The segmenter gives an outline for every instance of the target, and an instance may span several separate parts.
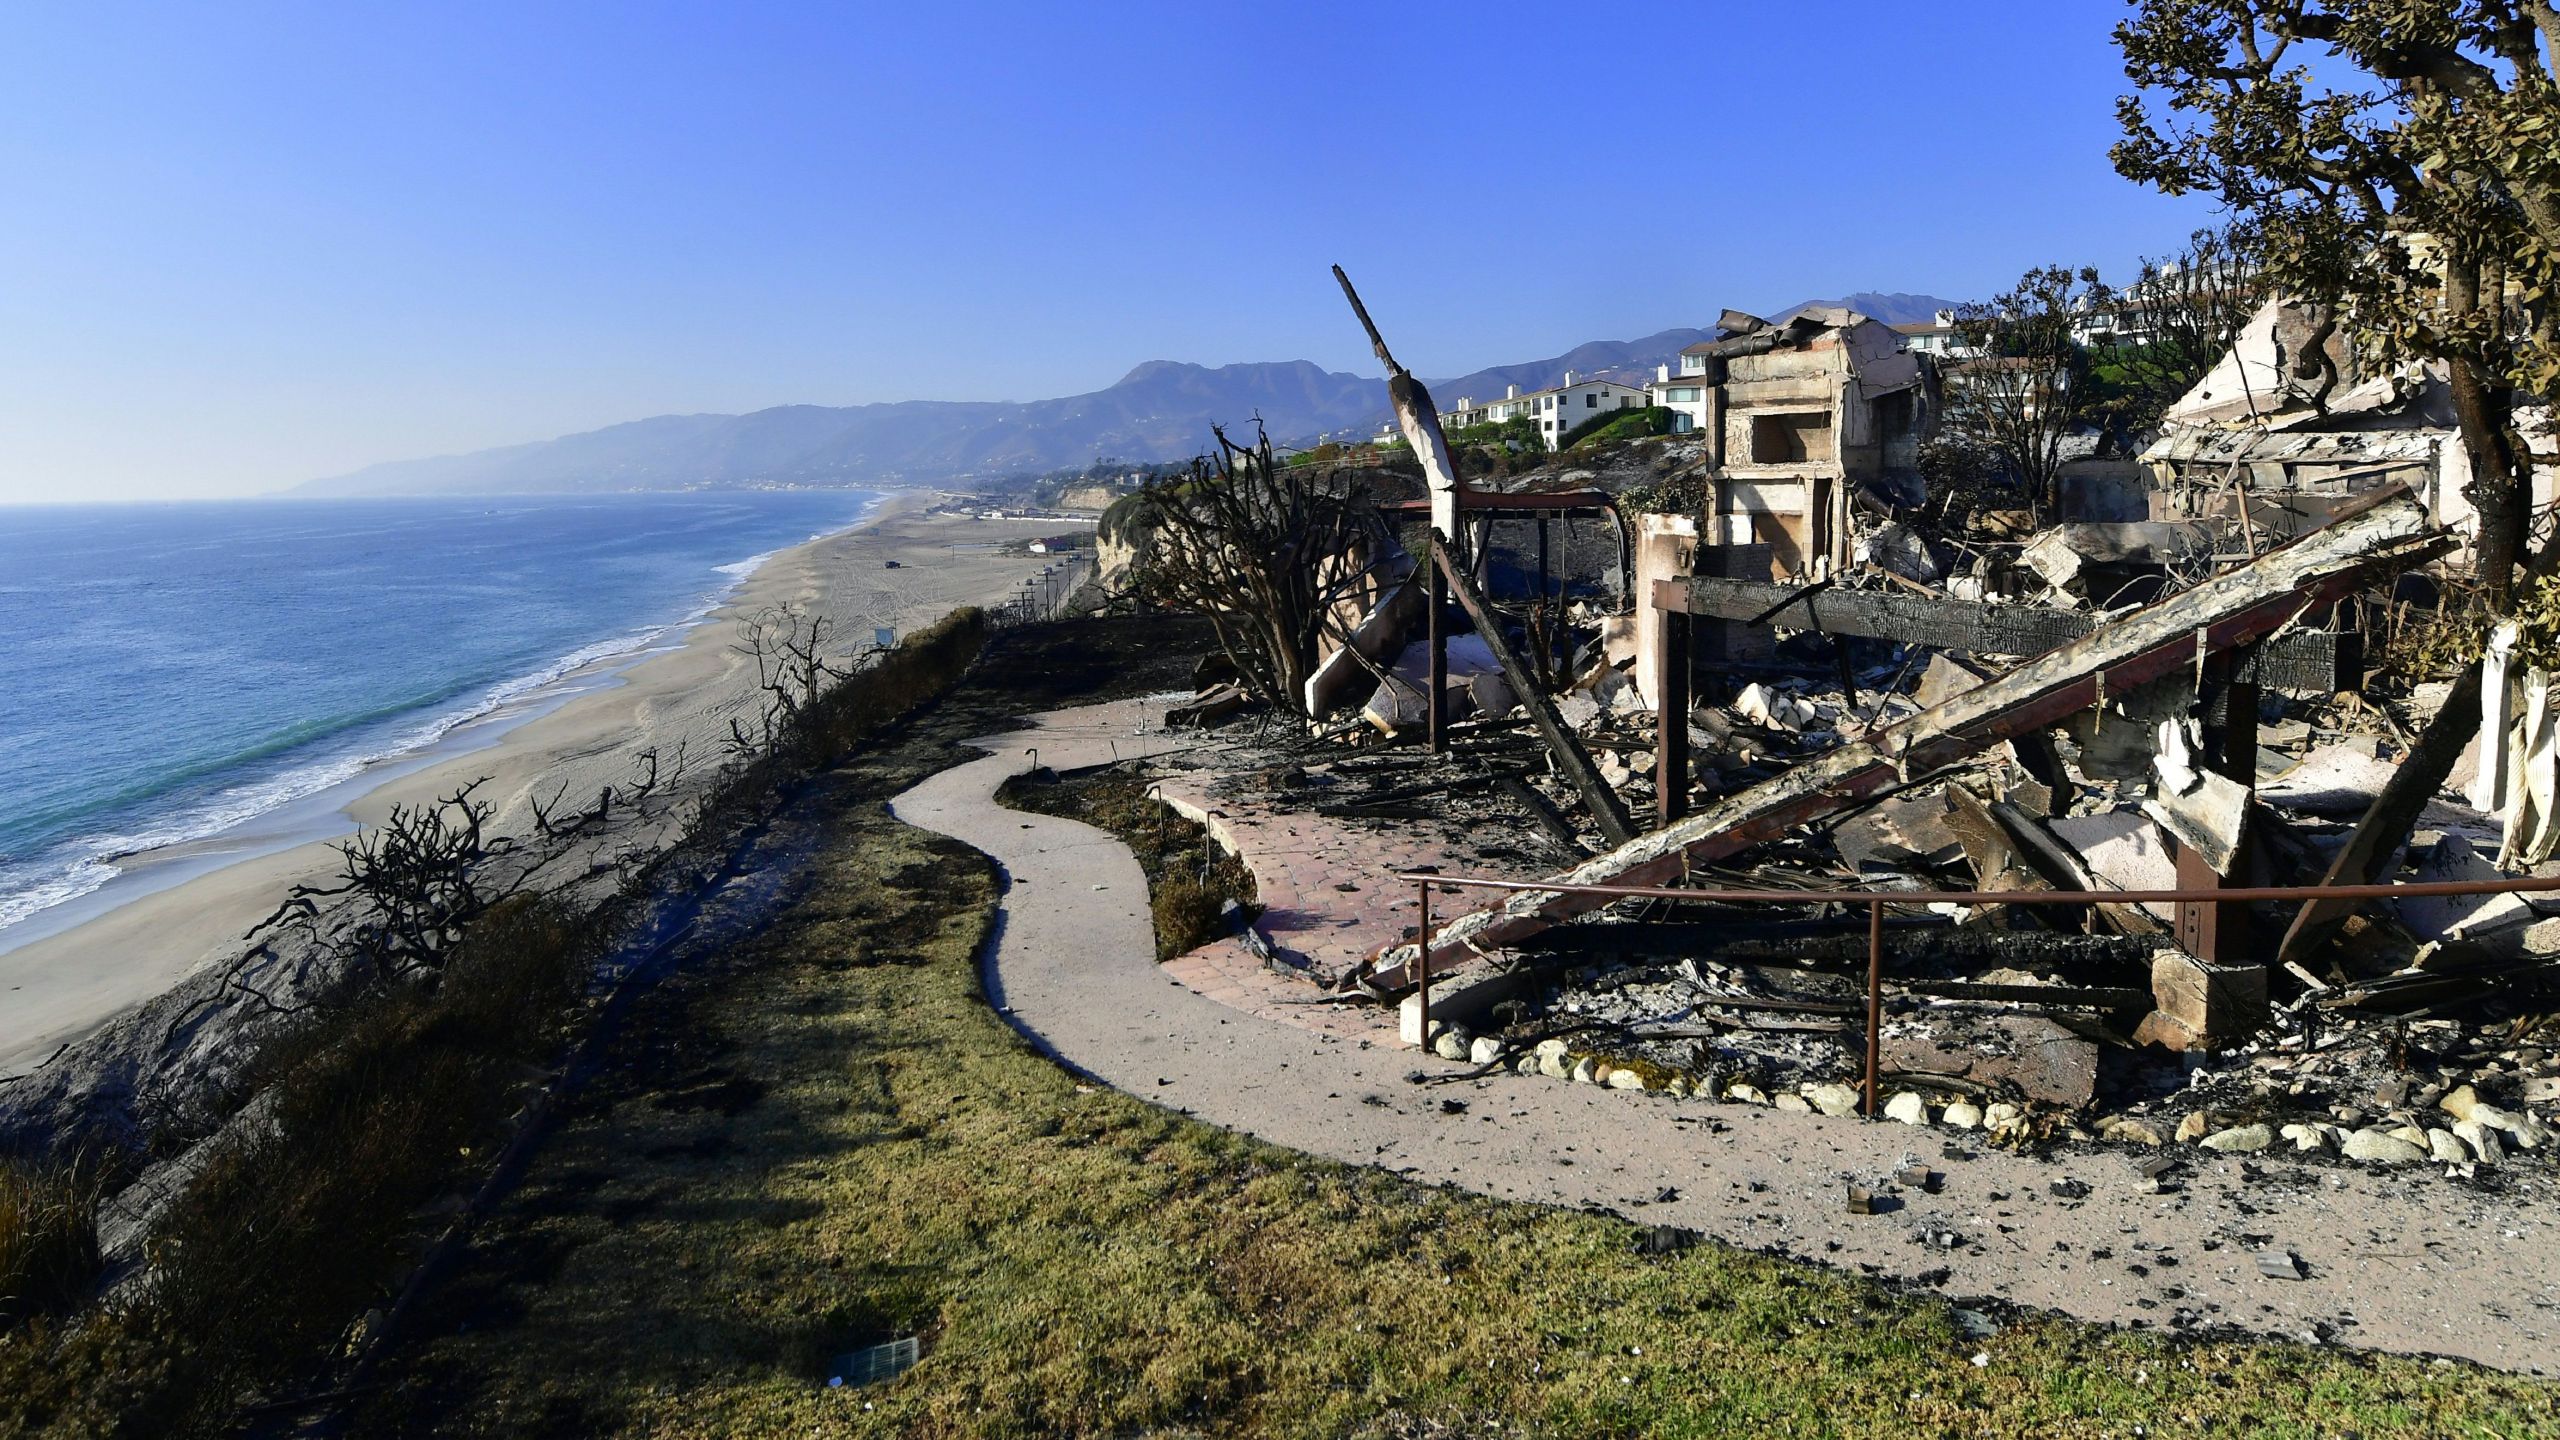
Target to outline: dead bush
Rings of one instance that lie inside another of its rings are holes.
[[[1177,867],[1157,879],[1150,889],[1159,963],[1169,961],[1217,937],[1224,931],[1221,919],[1227,898],[1220,888],[1203,881],[1195,870]]]

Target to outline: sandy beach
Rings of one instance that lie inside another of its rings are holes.
[[[965,604],[1003,602],[1047,563],[1041,556],[1003,556],[994,545],[1074,528],[1060,520],[986,520],[922,513],[937,496],[898,492],[861,526],[775,554],[703,621],[651,651],[601,661],[553,689],[458,730],[426,754],[390,761],[340,787],[295,821],[295,834],[251,824],[244,834],[124,859],[125,889],[100,892],[115,905],[69,928],[0,954],[0,1076],[20,1074],[120,1013],[167,990],[198,967],[230,958],[244,933],[272,910],[294,884],[328,875],[336,864],[332,843],[356,825],[376,824],[394,804],[425,801],[478,778],[501,832],[525,827],[531,796],[587,795],[631,777],[640,751],[689,745],[695,765],[714,765],[731,717],[750,705],[756,684],[752,663],[735,648],[745,621],[775,606],[797,605],[833,624],[837,653],[867,645],[878,626],[906,634]]]

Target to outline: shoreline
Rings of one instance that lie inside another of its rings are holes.
[[[197,834],[89,857],[114,872],[98,884],[0,925],[0,957],[78,927],[184,880],[309,843],[340,840],[357,829],[349,811],[372,791],[429,766],[493,747],[510,731],[587,694],[619,684],[623,673],[657,655],[676,651],[696,628],[711,622],[765,565],[796,549],[843,537],[911,507],[897,503],[919,492],[884,491],[848,525],[712,569],[731,578],[714,597],[677,619],[581,647],[533,670],[495,683],[467,704],[424,707],[402,721],[411,739],[384,748],[317,761],[309,768],[352,766],[346,773]]]
[[[0,952],[0,1079],[24,1075],[119,1016],[236,951],[239,939],[296,885],[331,873],[337,840],[382,820],[394,805],[423,803],[479,778],[497,834],[523,829],[535,794],[590,793],[626,777],[640,751],[688,746],[695,766],[715,764],[728,720],[754,696],[753,670],[731,647],[746,619],[773,606],[797,604],[829,620],[840,648],[884,625],[903,634],[965,604],[1001,602],[1042,560],[959,548],[962,543],[1024,539],[1057,531],[1058,521],[991,521],[922,512],[942,497],[930,491],[891,491],[849,527],[766,554],[702,614],[652,633],[627,650],[597,657],[453,726],[419,749],[374,760],[350,777],[216,834],[117,858],[118,875],[96,890],[52,908],[71,913]]]

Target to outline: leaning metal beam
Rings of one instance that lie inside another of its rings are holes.
[[[1477,634],[1492,651],[1508,683],[1544,739],[1555,762],[1588,806],[1599,829],[1611,845],[1624,845],[1636,835],[1633,823],[1619,798],[1602,777],[1574,732],[1566,725],[1549,696],[1513,650],[1503,632],[1500,617],[1467,571],[1435,537],[1432,543],[1432,562],[1445,578],[1450,591],[1474,623]]]
[[[1894,726],[1821,755],[1553,878],[1571,885],[1668,885],[1694,864],[1716,860],[1786,834],[1861,795],[1960,759],[2014,735],[2040,729],[2104,699],[2196,663],[2199,653],[2216,653],[2263,639],[2311,609],[2340,600],[2381,571],[2440,553],[2423,508],[2403,490],[2380,491],[2318,531],[2112,623]],[[1610,903],[1589,894],[1532,889],[1451,921],[1434,935],[1433,969],[1530,935]],[[1408,985],[1417,946],[1407,943],[1386,949],[1365,979],[1370,988],[1392,990]]]
[[[1894,593],[1800,588],[1762,582],[1699,577],[1655,582],[1652,602],[1663,609],[1684,611],[1696,618],[1738,621],[2005,655],[2040,655],[2089,635],[2105,622],[2087,612],[2017,604],[1989,604]],[[2326,696],[2359,686],[2355,637],[2305,629],[2273,639],[2238,678],[2268,686]]]

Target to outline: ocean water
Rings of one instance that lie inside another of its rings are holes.
[[[119,854],[211,837],[355,776],[370,763],[427,746],[449,731],[597,659],[647,646],[708,611],[768,554],[857,522],[879,496],[838,490],[711,495],[292,501],[0,508],[0,932],[106,884]]]

